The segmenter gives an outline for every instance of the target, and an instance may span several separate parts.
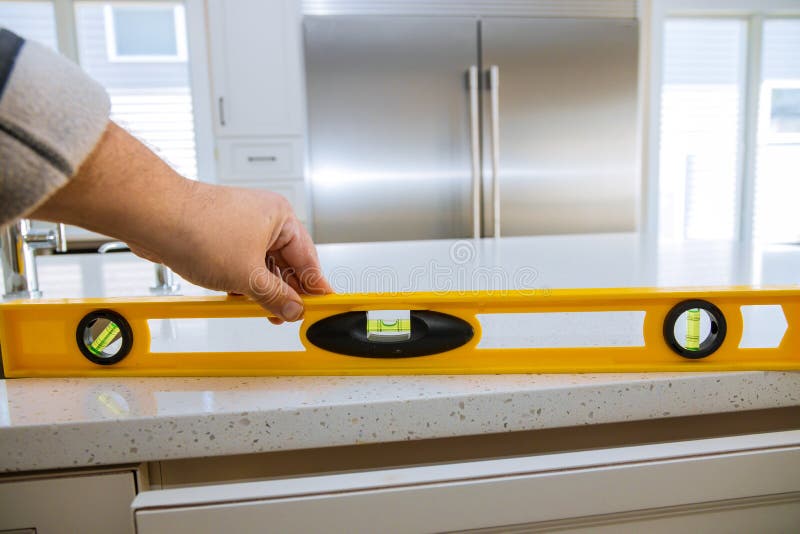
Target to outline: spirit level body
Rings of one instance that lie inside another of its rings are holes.
[[[0,346],[5,377],[174,376],[339,375],[549,373],[696,371],[800,370],[800,287],[770,288],[730,287],[726,288],[620,288],[377,294],[349,294],[306,297],[304,301],[306,312],[299,334],[305,351],[151,353],[148,319],[267,317],[263,309],[244,297],[154,297],[115,299],[70,299],[13,301],[0,305]],[[307,330],[318,321],[345,312],[400,309],[434,311],[460,319],[472,325],[473,335],[467,343],[446,352],[411,358],[365,358],[334,353],[309,343]],[[642,347],[478,348],[482,329],[477,314],[580,312],[645,311]],[[705,358],[691,359],[678,355],[664,339],[664,320],[675,306],[691,299],[702,299],[720,310],[727,323],[727,336],[719,348]],[[118,313],[128,321],[134,337],[128,355],[112,365],[99,365],[83,356],[76,343],[76,326],[90,313],[105,309]],[[780,305],[789,325],[778,347],[771,348],[739,348],[743,327],[741,306]]]

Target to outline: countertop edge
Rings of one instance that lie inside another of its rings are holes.
[[[158,415],[137,418],[0,427],[0,473],[126,464],[160,460],[217,456],[452,437],[656,419],[796,406],[800,404],[800,373],[752,372],[743,373],[673,376],[643,380],[583,384],[514,391],[456,393],[418,398],[403,397],[375,402],[365,398],[337,404],[191,414]]]

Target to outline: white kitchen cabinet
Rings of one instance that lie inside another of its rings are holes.
[[[260,188],[280,193],[288,199],[299,219],[307,224],[305,173],[305,98],[302,49],[302,20],[300,0],[208,0],[209,47],[216,153],[216,181],[221,184]]]
[[[557,530],[571,532],[674,532],[676,528],[688,531],[719,532],[745,531],[789,532],[800,523],[800,430],[561,453],[320,476],[298,477],[257,482],[202,486],[140,493],[133,504],[138,533],[262,532],[266,529],[277,532],[431,532],[489,529],[494,532]]]
[[[304,97],[302,67],[301,0],[208,0],[209,45],[211,61],[212,97],[214,102],[215,130],[217,137],[244,136],[302,136],[304,132],[303,121]]]
[[[11,531],[29,531],[41,534],[72,532],[85,534],[102,533],[122,533],[134,531],[133,519],[129,510],[136,492],[135,476],[132,470],[107,473],[83,474],[43,475],[26,478],[0,480],[0,532]]]

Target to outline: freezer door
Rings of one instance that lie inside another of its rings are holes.
[[[633,19],[524,19],[486,18],[481,24],[483,71],[487,83],[495,67],[498,117],[493,122],[490,85],[486,83],[483,95],[484,234],[494,235],[492,167],[493,153],[500,157],[496,164],[500,203],[500,234],[505,235],[524,235],[629,231],[634,229],[638,171],[636,153],[638,25]],[[492,130],[500,132],[496,144],[492,143]]]
[[[467,82],[469,69],[478,59],[477,21],[465,18],[381,17],[351,17],[321,16],[305,18],[304,25],[309,128],[310,172],[315,238],[317,242],[365,241],[467,237],[473,234],[472,195],[470,95]]]

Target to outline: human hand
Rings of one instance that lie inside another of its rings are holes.
[[[313,242],[284,197],[270,192],[188,182],[180,212],[182,233],[164,249],[156,250],[131,244],[132,252],[152,261],[163,263],[190,282],[204,287],[247,295],[277,317],[269,319],[276,324],[301,318],[303,312],[301,294],[323,294],[333,292],[321,272]]]
[[[101,140],[73,178],[33,212],[32,216],[39,219],[73,224],[125,241],[136,254],[155,262],[164,263],[188,281],[212,289],[248,295],[274,315],[270,320],[275,323],[300,319],[303,314],[301,294],[324,294],[332,291],[321,272],[314,246],[308,234],[297,219],[285,198],[270,192],[212,185],[188,180],[180,176],[147,148],[123,129],[111,122]]]

